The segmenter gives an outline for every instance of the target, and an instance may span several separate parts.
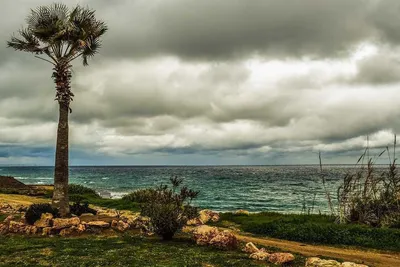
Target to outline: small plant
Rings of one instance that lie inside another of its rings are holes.
[[[86,202],[82,204],[79,202],[77,202],[72,205],[70,205],[70,210],[71,214],[73,214],[79,216],[85,213],[90,213],[96,215],[97,213],[97,211],[89,207],[89,204]]]
[[[142,189],[136,190],[132,192],[127,195],[123,196],[123,198],[121,199],[125,200],[138,203],[144,203],[149,201],[151,196],[154,194],[155,189],[151,189]]]
[[[375,227],[395,227],[400,225],[400,201],[399,197],[400,187],[400,177],[397,170],[396,157],[396,136],[394,136],[393,154],[388,147],[373,159],[369,157],[369,149],[368,145],[364,152],[357,161],[356,166],[359,166],[358,171],[351,173],[347,173],[344,178],[343,183],[338,190],[339,209],[338,220],[340,223],[353,222],[365,224]],[[389,160],[388,168],[378,172],[375,167],[377,159],[381,157],[384,153],[387,153]],[[364,163],[365,159],[367,163],[365,167]]]
[[[50,204],[34,204],[30,205],[25,214],[25,219],[28,224],[33,225],[36,221],[40,219],[42,214],[47,213],[51,213],[54,217],[58,217],[58,209],[54,209]]]
[[[155,189],[148,191],[150,195],[147,202],[141,204],[141,211],[142,215],[147,216],[151,218],[151,223],[154,229],[155,233],[162,237],[165,240],[169,240],[173,238],[174,234],[186,224],[188,220],[192,219],[198,216],[198,211],[197,207],[191,206],[191,201],[198,196],[199,192],[183,187],[179,188],[183,181],[175,176],[170,179],[172,186],[170,189],[167,185],[162,185]]]

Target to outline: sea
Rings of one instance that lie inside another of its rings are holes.
[[[233,211],[239,209],[245,209],[252,212],[270,211],[288,213],[297,213],[308,212],[325,214],[330,211],[321,177],[320,167],[316,165],[301,165],[299,166],[82,166],[70,167],[70,183],[83,185],[94,189],[102,194],[108,195],[112,198],[119,198],[132,191],[143,188],[157,187],[162,184],[168,185],[170,177],[175,176],[183,178],[185,185],[194,190],[200,191],[199,197],[193,202],[200,207],[220,211]],[[53,184],[53,167],[43,167],[13,166],[11,167],[0,167],[0,175],[12,176],[26,184]],[[354,166],[346,165],[325,165],[322,170],[326,180],[326,187],[335,204],[337,197],[337,189],[341,184],[346,173],[356,170]]]

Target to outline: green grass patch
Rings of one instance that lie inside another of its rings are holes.
[[[2,222],[6,219],[8,215],[4,214],[0,214],[0,222]]]
[[[321,215],[289,215],[264,212],[260,213],[247,215],[237,215],[230,213],[221,214],[221,222],[216,224],[220,226],[229,226],[233,225],[246,232],[264,236],[294,241],[309,243],[334,245],[345,246],[353,246],[383,250],[400,251],[400,229],[396,229],[374,228],[363,225],[353,224],[335,224],[332,217]]]
[[[153,238],[145,238],[137,236],[125,236],[121,237],[108,237],[50,238],[8,237],[0,239],[0,266],[141,266],[191,266],[195,267],[216,266],[275,266],[269,265],[264,262],[259,262],[249,259],[247,255],[239,250],[235,251],[225,251],[203,246],[198,246],[186,238],[181,238],[166,242]],[[290,266],[304,266],[304,258],[298,256],[298,260]]]

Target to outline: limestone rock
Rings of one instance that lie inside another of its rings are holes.
[[[52,226],[53,215],[50,213],[45,213],[43,214],[42,214],[40,219],[33,224],[36,225],[34,226],[43,228]]]
[[[247,253],[252,254],[260,251],[259,250],[252,242],[248,242],[250,243],[247,243],[242,251],[243,251]]]
[[[214,237],[209,241],[209,245],[219,248],[226,249],[233,249],[237,248],[238,242],[238,241],[235,235],[230,232],[226,230],[221,232],[220,232]]]
[[[340,263],[334,260],[325,260],[315,257],[311,257],[313,258],[308,258],[306,262],[306,267],[340,267],[341,265]]]
[[[9,232],[14,233],[25,233],[26,231],[26,225],[23,223],[22,222],[10,221],[9,224]]]
[[[214,237],[218,235],[219,231],[217,228],[204,225],[197,227],[193,230],[193,237],[197,244],[200,245],[207,245]]]
[[[110,223],[114,220],[115,220],[119,219],[119,215],[117,211],[113,210],[104,210],[106,211],[100,210],[97,214],[97,220],[99,221],[103,221],[109,223]]]
[[[195,219],[188,220],[186,224],[190,226],[196,225],[196,226],[200,225],[204,224],[203,223],[200,218],[193,218]]]
[[[15,217],[12,215],[10,215],[4,219],[3,223],[7,224],[11,221],[15,220]]]
[[[249,211],[242,209],[238,210],[233,213],[236,215],[249,215],[250,214]]]
[[[294,261],[295,258],[293,254],[289,253],[274,253],[269,255],[268,260],[272,263],[277,264],[281,264],[288,263]]]
[[[66,237],[64,236],[70,236],[76,233],[77,233],[77,227],[75,226],[73,226],[69,228],[65,228],[60,231],[60,236]]]
[[[87,225],[91,227],[106,228],[110,227],[110,223],[103,221],[91,221],[93,222],[88,222]]]
[[[86,222],[97,221],[98,219],[98,217],[97,216],[90,213],[83,213],[85,214],[81,214],[79,217],[82,222]]]
[[[61,229],[68,228],[74,226],[78,226],[80,223],[80,219],[77,217],[73,217],[71,218],[64,218],[66,219],[61,218],[57,218],[53,220],[53,229],[59,230]]]
[[[264,250],[259,250],[256,252],[252,253],[249,257],[249,258],[261,261],[267,261],[269,257],[271,255]]]
[[[0,235],[3,235],[8,233],[9,226],[6,224],[1,223],[0,226]]]
[[[111,227],[115,230],[122,232],[124,232],[130,228],[130,225],[121,220],[122,221],[118,221],[114,220],[111,225]]]
[[[86,228],[87,227],[83,224],[79,224],[77,227],[77,229],[78,233],[82,233],[85,232]]]
[[[205,210],[201,210],[199,213],[199,220],[204,224],[205,224],[210,221],[215,222],[219,221],[220,218],[219,213],[206,209]]]
[[[343,262],[341,265],[341,267],[368,267],[367,265],[361,264],[357,264],[353,262]]]
[[[50,227],[46,227],[42,229],[42,234],[43,236],[47,236],[52,235],[54,230]]]

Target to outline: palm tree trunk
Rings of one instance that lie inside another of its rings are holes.
[[[57,139],[55,161],[54,189],[52,203],[54,207],[58,208],[60,213],[61,217],[65,217],[69,215],[69,204],[68,191],[69,169],[69,153],[68,149],[69,143],[68,144],[69,130],[68,123],[69,107],[63,103],[59,103],[59,118],[57,135]]]
[[[58,208],[61,217],[65,217],[70,216],[68,191],[69,169],[69,133],[68,118],[70,110],[69,106],[73,95],[70,89],[70,82],[71,74],[69,70],[70,65],[64,64],[59,64],[54,69],[53,77],[55,81],[57,93],[56,98],[59,104],[59,117],[55,160],[54,189],[52,201],[53,207]]]

